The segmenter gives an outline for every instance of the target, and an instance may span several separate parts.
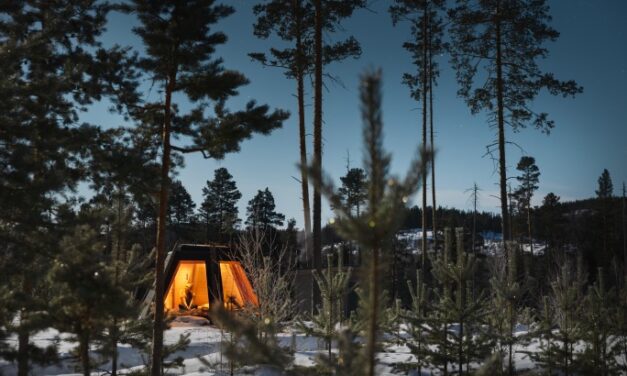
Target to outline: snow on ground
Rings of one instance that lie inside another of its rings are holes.
[[[221,356],[222,342],[228,340],[228,334],[211,325],[204,319],[192,317],[179,317],[165,333],[165,344],[176,343],[180,335],[189,335],[190,344],[186,349],[173,355],[184,359],[184,368],[170,370],[170,375],[201,376],[229,375],[228,360]],[[70,352],[76,345],[69,335],[50,329],[34,335],[33,340],[39,347],[57,343],[62,361],[59,365],[33,369],[32,375],[59,375],[72,376],[79,375],[70,359]],[[316,357],[325,352],[323,341],[294,331],[287,331],[278,335],[281,345],[287,347],[296,346],[294,364],[301,366],[314,366]],[[403,365],[414,362],[415,358],[406,346],[398,344],[388,344],[383,352],[378,354],[377,374],[384,376],[406,375],[408,370],[402,370]],[[118,345],[120,375],[142,368],[146,362],[145,356],[137,350],[125,345]],[[538,341],[534,340],[524,347],[519,345],[515,347],[514,359],[518,370],[532,369],[535,365],[526,352],[536,352],[539,347]],[[15,365],[0,359],[0,375],[12,375],[16,373]],[[236,375],[251,374],[262,376],[270,376],[276,374],[268,370],[258,370],[248,368]],[[110,364],[103,364],[91,375],[105,375],[110,369]],[[527,333],[528,328],[522,324],[516,327],[517,335],[523,335]],[[437,371],[423,370],[422,375],[439,375]],[[12,344],[16,345],[16,338],[11,338]],[[402,329],[401,336],[407,335]],[[418,375],[410,371],[409,375]]]

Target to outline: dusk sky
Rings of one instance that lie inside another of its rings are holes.
[[[627,25],[624,18],[627,13],[627,0],[549,0],[553,19],[552,26],[562,34],[556,42],[548,44],[549,56],[540,66],[562,80],[575,79],[585,90],[574,99],[540,95],[532,105],[535,110],[549,113],[557,125],[548,137],[531,127],[515,134],[508,128],[506,138],[523,148],[509,147],[507,154],[508,176],[516,175],[515,165],[523,154],[534,156],[541,172],[539,188],[532,203],[539,204],[546,193],[555,192],[563,201],[594,196],[598,178],[604,168],[609,170],[614,183],[614,193],[619,195],[623,181],[627,181]],[[252,0],[226,1],[236,7],[236,13],[216,25],[216,30],[224,31],[230,40],[216,51],[224,60],[224,67],[243,72],[251,81],[228,106],[235,111],[251,99],[290,111],[292,115],[283,128],[267,136],[256,136],[242,144],[241,153],[228,155],[223,161],[205,160],[199,155],[186,156],[186,167],[177,173],[198,206],[202,200],[202,189],[217,167],[226,167],[232,174],[243,196],[239,204],[240,218],[244,219],[246,204],[259,189],[269,188],[274,195],[278,211],[302,224],[301,195],[296,164],[299,158],[295,82],[285,78],[281,70],[262,67],[247,57],[248,52],[263,52],[280,42],[273,39],[260,41],[253,34]],[[370,10],[359,11],[343,24],[345,33],[324,36],[333,39],[354,35],[361,43],[363,53],[361,57],[328,66],[325,71],[341,79],[343,86],[329,82],[324,93],[323,168],[337,180],[346,172],[347,153],[352,167],[361,167],[362,140],[358,98],[359,75],[369,68],[383,68],[383,78],[385,146],[393,155],[392,169],[395,174],[403,175],[420,141],[420,104],[410,98],[408,88],[400,83],[403,72],[414,72],[410,57],[401,45],[410,37],[408,25],[392,26],[387,8],[391,2],[378,0],[371,3]],[[458,97],[454,73],[448,65],[448,56],[441,56],[442,71],[434,97],[434,115],[436,134],[436,183],[439,205],[466,209],[470,207],[466,191],[475,181],[482,188],[480,210],[499,211],[496,195],[498,178],[492,161],[484,156],[486,148],[495,138],[495,131],[487,125],[484,115],[473,116],[463,101]],[[133,18],[117,14],[112,16],[104,42],[141,47],[137,37],[132,34]],[[98,106],[84,118],[106,126],[120,125],[120,118],[106,112],[104,106]],[[308,90],[307,125],[312,132],[312,90]],[[325,203],[322,217],[325,222],[333,215]],[[312,137],[308,137],[308,147],[311,152]]]

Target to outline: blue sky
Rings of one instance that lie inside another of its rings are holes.
[[[627,181],[627,27],[623,18],[627,11],[627,1],[617,0],[577,1],[549,0],[553,19],[552,26],[562,34],[556,42],[548,44],[551,56],[540,64],[561,79],[574,79],[584,87],[584,93],[572,100],[541,94],[532,105],[535,110],[548,112],[557,125],[549,136],[530,128],[514,133],[508,130],[506,138],[523,148],[509,147],[507,152],[509,175],[515,174],[515,166],[523,152],[535,157],[541,172],[539,188],[533,203],[538,204],[546,193],[553,192],[566,200],[593,197],[597,179],[605,167],[610,171],[617,195],[623,181]],[[264,51],[280,42],[273,40],[258,40],[252,33],[253,17],[251,0],[227,1],[236,8],[236,13],[216,25],[215,29],[225,32],[230,40],[216,51],[223,58],[225,67],[242,71],[252,82],[240,90],[240,96],[228,102],[232,109],[240,108],[250,99],[290,111],[292,115],[283,128],[267,136],[257,136],[243,143],[241,153],[228,155],[223,161],[205,160],[199,155],[186,156],[186,167],[181,169],[178,176],[198,205],[202,200],[202,189],[217,167],[226,167],[234,177],[243,196],[240,202],[240,217],[244,217],[246,204],[259,189],[269,188],[274,195],[278,210],[302,225],[302,209],[296,164],[299,158],[295,82],[285,79],[281,70],[263,67],[249,60],[247,53]],[[393,27],[387,12],[388,0],[371,2],[371,11],[360,11],[343,24],[345,31],[330,39],[353,35],[362,43],[362,57],[327,66],[326,71],[341,78],[343,86],[330,83],[324,95],[324,146],[323,167],[331,176],[338,178],[346,172],[346,155],[350,154],[351,167],[361,166],[361,127],[358,98],[359,75],[369,68],[383,68],[383,78],[385,146],[393,155],[392,172],[403,175],[420,141],[420,103],[410,100],[408,88],[401,84],[402,73],[414,71],[409,55],[401,46],[409,37],[408,26]],[[485,146],[495,140],[495,132],[487,126],[484,115],[472,116],[463,101],[457,97],[454,73],[448,66],[447,57],[441,59],[443,68],[434,100],[437,158],[435,162],[439,205],[469,209],[466,191],[475,181],[483,190],[479,209],[498,212],[498,201],[493,197],[498,189],[492,161],[485,156]],[[116,14],[111,17],[104,42],[142,47],[131,31],[133,17]],[[120,124],[120,118],[107,113],[102,106],[97,106],[86,116],[87,120],[110,126]],[[307,125],[311,133],[312,117],[312,91],[308,90]],[[325,203],[322,217],[325,222],[332,214]],[[312,140],[310,136],[307,143],[311,151]]]

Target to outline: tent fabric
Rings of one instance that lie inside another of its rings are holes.
[[[198,307],[208,306],[209,301],[206,274],[206,267],[204,261],[180,261],[177,266],[174,275],[169,284],[165,297],[164,305],[167,310],[178,310],[184,303],[187,289],[192,294],[192,298],[189,304]]]
[[[232,309],[231,305],[235,305],[235,307],[240,308],[248,305],[257,306],[259,305],[257,297],[247,277],[243,268],[239,262],[235,261],[220,261],[220,269],[222,278],[223,296],[223,301],[227,309]]]

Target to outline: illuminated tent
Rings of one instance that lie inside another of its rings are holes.
[[[165,285],[164,306],[166,311],[177,313],[190,313],[197,314],[208,311],[211,303],[220,302],[229,310],[238,309],[247,305],[258,306],[257,298],[241,264],[230,257],[230,249],[222,245],[201,245],[183,244],[175,247],[173,251],[168,254],[165,264]],[[154,289],[147,294],[145,301],[146,305],[141,315],[148,315],[150,304],[154,299]]]

